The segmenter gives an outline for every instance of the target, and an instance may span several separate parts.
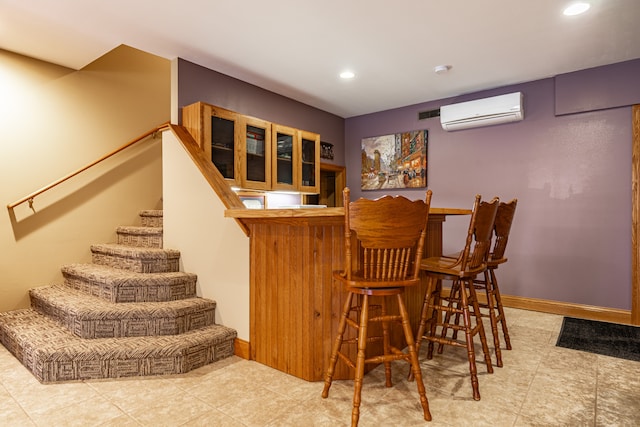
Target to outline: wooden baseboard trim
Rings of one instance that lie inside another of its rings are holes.
[[[626,310],[578,304],[548,300],[506,295],[501,295],[502,303],[506,307],[535,311],[593,320],[627,324],[632,324],[631,310]],[[478,291],[478,298],[480,302],[486,303],[486,296],[483,291]],[[443,294],[448,295],[449,289],[444,288]]]
[[[521,297],[517,296],[502,295],[502,302],[504,306],[508,307],[542,312],[594,320],[618,323],[631,324],[631,310],[618,309],[554,301]]]
[[[244,359],[250,360],[250,343],[244,340],[237,338],[235,338],[234,345],[234,355],[235,355]]]

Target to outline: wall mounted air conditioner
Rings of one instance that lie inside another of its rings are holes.
[[[524,119],[523,100],[523,95],[520,91],[508,94],[502,95],[471,101],[442,106],[440,110],[440,116],[442,128],[447,131],[459,130],[511,122],[520,121]]]

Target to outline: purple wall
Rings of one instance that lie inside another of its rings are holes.
[[[344,165],[344,119],[340,117],[301,103],[234,78],[178,58],[178,104],[179,108],[201,101],[233,111],[288,126],[320,134],[322,141],[334,144],[334,160],[322,159],[322,162]]]
[[[334,144],[335,164],[347,166],[347,184],[352,190],[352,197],[379,198],[383,191],[360,191],[361,138],[419,129],[429,129],[429,187],[434,191],[433,206],[471,208],[474,195],[480,192],[486,199],[496,195],[505,200],[517,197],[519,202],[507,255],[510,261],[499,269],[503,294],[623,309],[631,309],[631,110],[628,105],[640,102],[637,94],[621,98],[620,90],[611,90],[611,78],[617,79],[615,87],[637,87],[634,77],[640,60],[502,88],[346,119],[336,116],[186,61],[178,60],[179,107],[201,101],[282,124],[320,133],[323,140]],[[418,121],[418,112],[437,108],[445,104],[507,93],[522,90],[525,98],[525,118],[523,122],[452,132],[443,131],[437,118]],[[450,217],[444,225],[445,251],[456,251],[463,243],[469,217]],[[424,190],[396,191],[413,199],[424,197]],[[554,115],[556,104],[561,104],[564,112],[598,109],[578,114]],[[597,95],[598,103],[584,102],[586,92]]]
[[[474,195],[479,192],[486,200],[496,195],[506,201],[516,197],[519,201],[507,254],[510,261],[500,268],[501,289],[504,294],[622,309],[631,309],[631,108],[626,107],[555,117],[554,79],[547,79],[435,102],[432,102],[346,119],[345,154],[348,174],[347,183],[352,190],[352,197],[378,198],[384,192],[360,190],[361,139],[365,137],[429,128],[428,164],[428,183],[434,193],[432,203],[438,207],[471,207]],[[524,92],[525,120],[520,122],[453,132],[442,131],[438,118],[417,120],[418,112],[433,109],[445,104],[507,93],[516,91]],[[469,217],[450,217],[444,225],[445,251],[456,251],[463,245]],[[413,199],[424,197],[424,190],[396,191]]]
[[[555,77],[555,111],[557,115],[568,114],[630,105],[640,102],[640,84],[637,84],[637,80],[640,75],[640,60],[635,60],[588,69],[561,75]]]

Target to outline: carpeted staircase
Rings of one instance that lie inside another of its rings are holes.
[[[215,324],[215,301],[196,296],[196,275],[179,271],[179,251],[162,248],[162,210],[140,211],[141,226],[117,227],[117,243],[91,245],[92,263],[67,265],[62,268],[64,283],[32,289],[30,293],[31,308],[0,313],[0,342],[43,383],[77,380],[172,374],[179,374],[233,355],[236,332],[230,328]]]

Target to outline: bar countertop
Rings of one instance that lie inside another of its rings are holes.
[[[247,209],[243,208],[237,209],[227,209],[225,212],[225,217],[241,219],[249,219],[284,218],[290,218],[329,217],[344,216],[344,209],[340,207],[334,207],[332,208],[297,208],[275,209]],[[430,214],[441,215],[467,215],[472,213],[471,209],[448,208],[443,208],[431,207]]]

